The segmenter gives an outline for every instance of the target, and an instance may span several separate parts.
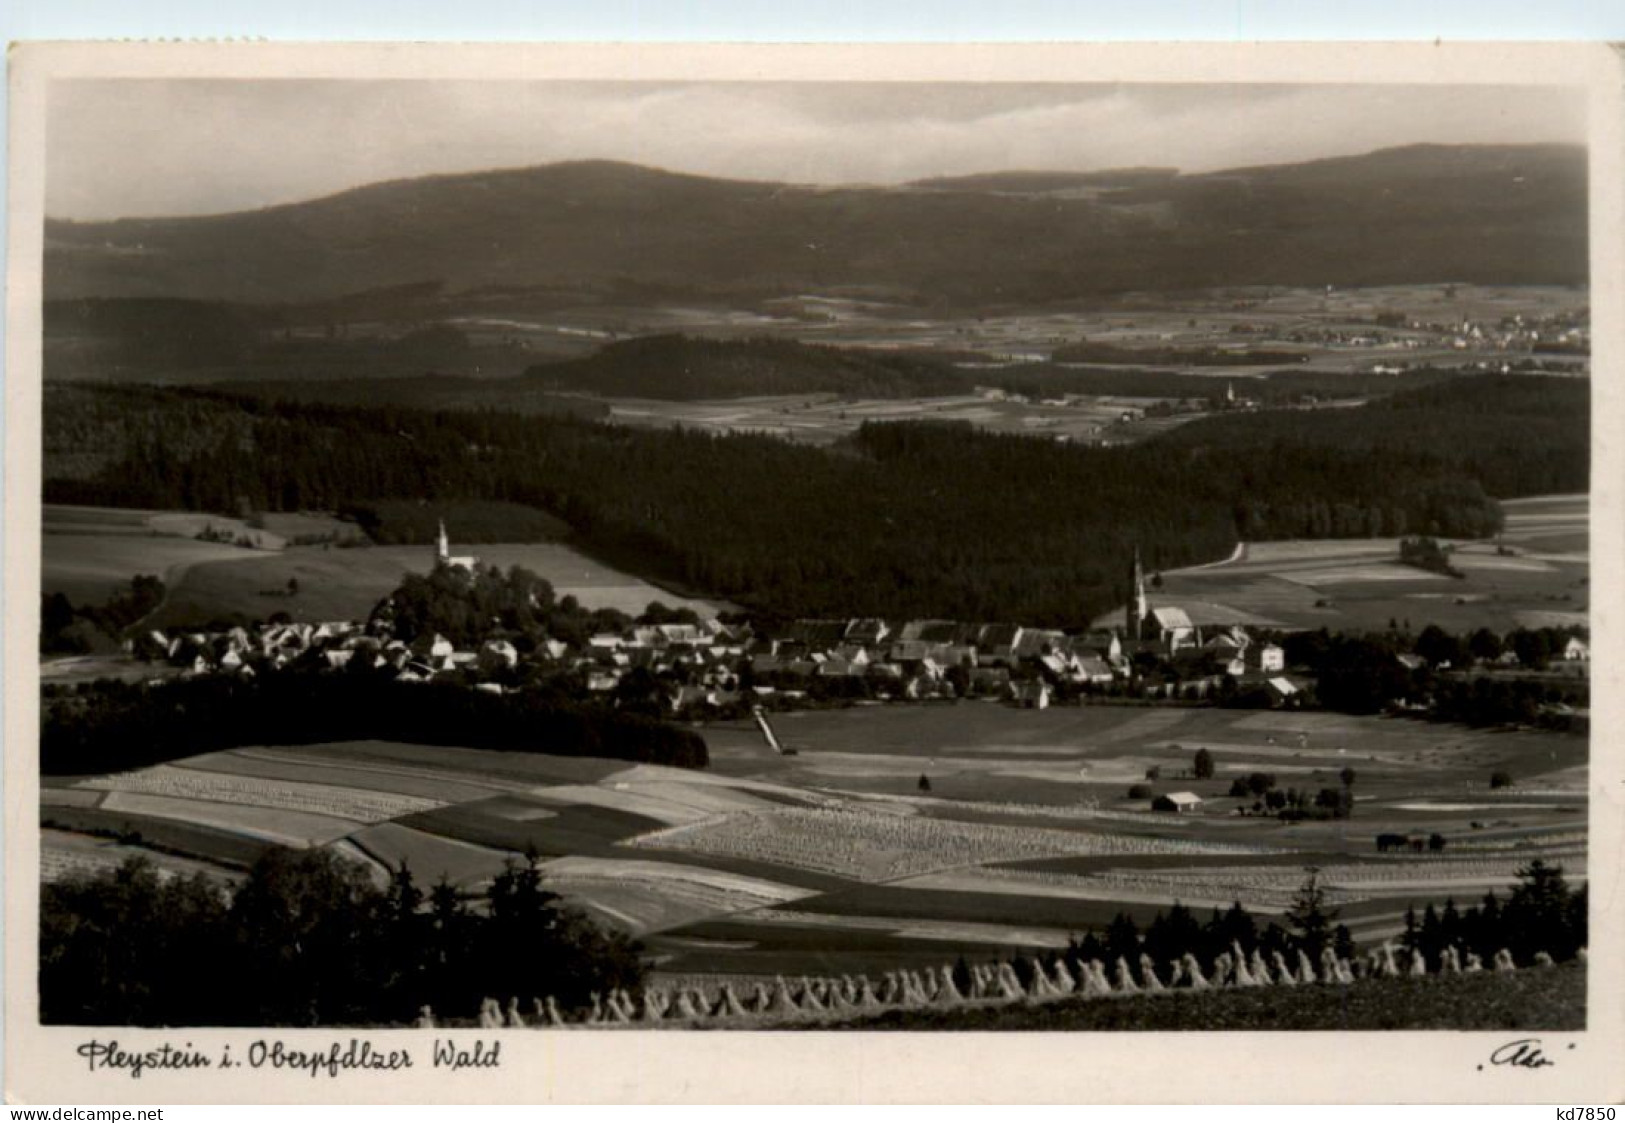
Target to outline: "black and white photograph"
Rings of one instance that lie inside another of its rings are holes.
[[[8,642],[38,673],[8,672],[8,946],[8,1040],[23,1019],[79,1074],[149,1065],[143,1084],[284,1052],[290,1069],[411,1064],[523,1081],[527,1038],[642,1051],[684,1036],[725,1052],[768,1031],[786,1052],[851,1038],[965,1043],[969,1032],[1146,1045],[1277,1030],[1478,1043],[1451,1060],[1454,1094],[1513,1098],[1605,1069],[1587,1030],[1618,1034],[1617,994],[1598,1002],[1596,957],[1618,959],[1618,758],[1593,755],[1594,528],[1593,413],[1619,307],[1603,310],[1594,280],[1599,51],[1396,70],[1375,48],[1308,68],[1290,51],[1175,70],[1050,54],[823,64],[814,49],[571,67],[571,52],[422,71],[375,50],[352,70],[220,47],[221,67],[175,66],[157,44],[13,74],[14,112],[34,114],[40,156],[13,209],[11,328],[33,330],[37,377],[7,376],[12,447],[33,448],[25,558],[8,538]],[[1597,850],[1595,802],[1611,786],[1610,850]]]

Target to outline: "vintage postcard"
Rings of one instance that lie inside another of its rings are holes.
[[[1604,45],[627,46],[31,44],[12,48],[5,490],[6,1090],[13,1102],[1618,1102],[1622,1087],[1620,637],[1622,345],[1621,55]]]

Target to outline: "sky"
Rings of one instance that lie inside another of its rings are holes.
[[[615,159],[695,174],[810,184],[890,184],[934,176],[1006,170],[1078,170],[1157,165],[1192,172],[1353,154],[1409,143],[1584,142],[1584,95],[1556,88],[1435,86],[812,83],[112,79],[54,81],[47,104],[46,210],[51,217],[82,220],[219,213],[299,201],[382,180],[580,159]]]

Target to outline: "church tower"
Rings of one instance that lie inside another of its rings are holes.
[[[1149,612],[1143,571],[1138,546],[1134,549],[1131,577],[1131,599],[1127,608],[1126,634],[1131,641],[1138,642],[1142,639],[1142,624]]]
[[[442,518],[438,525],[438,533],[436,541],[435,567],[439,568],[448,565],[450,560],[448,535]]]

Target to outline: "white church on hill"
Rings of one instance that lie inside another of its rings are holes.
[[[443,520],[440,520],[436,542],[434,569],[444,568],[459,569],[471,574],[477,568],[478,560],[476,556],[454,556],[450,554],[449,540]]]

